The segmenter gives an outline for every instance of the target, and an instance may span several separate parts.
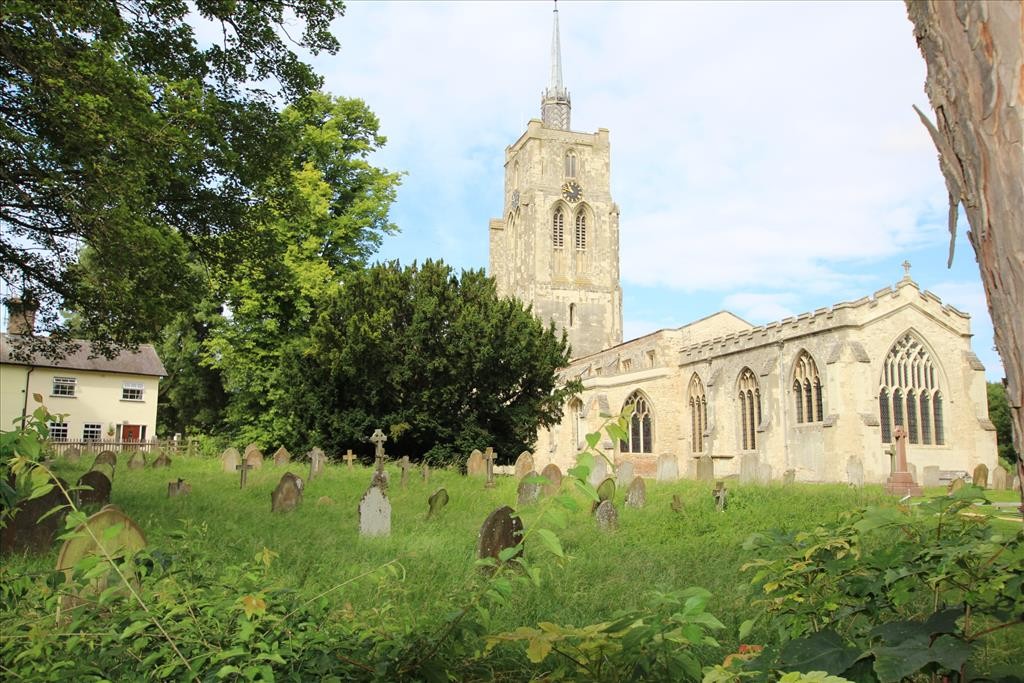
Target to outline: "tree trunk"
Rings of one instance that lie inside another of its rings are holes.
[[[996,347],[1004,363],[1008,400],[1011,414],[1018,475],[1024,482],[1024,429],[1022,407],[1024,403],[1024,4],[1019,0],[905,0],[916,38],[927,65],[926,93],[937,117],[934,125],[919,111],[935,142],[950,201],[951,261],[955,237],[957,204],[963,204],[971,229],[967,237],[975,251],[994,327]]]

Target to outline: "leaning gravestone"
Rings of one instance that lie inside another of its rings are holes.
[[[428,512],[428,517],[432,517],[439,513],[449,502],[449,495],[445,488],[441,487],[429,497],[428,502],[429,509]]]
[[[980,487],[984,489],[988,487],[988,478],[989,472],[988,468],[984,463],[980,463],[974,468],[972,479],[972,485]]]
[[[783,484],[787,485],[791,485],[795,482],[796,474],[796,470],[792,468],[785,470],[783,477]]]
[[[301,478],[287,471],[281,478],[277,486],[271,494],[271,499],[272,503],[271,512],[287,512],[295,509],[302,502],[303,484]]]
[[[288,450],[282,445],[275,452],[273,456],[273,462],[275,466],[287,466],[290,462],[291,456]]]
[[[520,506],[526,506],[534,503],[539,499],[541,491],[541,484],[529,481],[531,478],[535,478],[539,476],[535,471],[529,471],[523,476],[518,485],[517,490],[517,504]]]
[[[191,494],[193,488],[183,479],[179,477],[176,481],[168,482],[168,498],[185,496]]]
[[[723,481],[718,481],[715,488],[712,492],[712,495],[715,501],[716,511],[722,512],[727,508],[728,492]]]
[[[109,504],[112,486],[109,478],[102,472],[95,470],[91,470],[83,475],[77,482],[77,486],[90,488],[76,491],[77,505],[83,507],[95,505],[102,506]]]
[[[922,471],[922,486],[926,488],[936,487],[940,486],[940,466],[931,465],[929,466],[925,466]]]
[[[757,471],[757,480],[759,484],[767,485],[771,483],[772,479],[772,466],[767,463],[759,463]]]
[[[611,500],[604,500],[598,505],[594,515],[599,528],[604,531],[612,531],[618,528],[618,512]]]
[[[264,461],[263,455],[259,448],[254,444],[250,444],[247,448],[244,457],[244,462],[249,465],[251,469],[258,470],[262,468]]]
[[[675,455],[670,453],[665,453],[658,457],[657,464],[657,481],[662,482],[670,482],[677,481],[679,477],[678,463]]]
[[[112,469],[110,470],[116,469],[117,461],[117,456],[115,452],[110,450],[106,450],[101,452],[96,456],[91,469],[96,469],[98,465],[107,465]]]
[[[608,477],[597,487],[598,503],[608,500],[614,500],[616,488],[615,480],[609,477]]]
[[[153,462],[151,466],[152,469],[165,468],[170,467],[171,461],[166,451],[161,451],[158,456]]]
[[[634,478],[634,473],[635,467],[632,461],[624,461],[618,465],[616,473],[616,483],[619,488],[624,488],[630,485]]]
[[[636,476],[629,486],[627,491],[625,504],[627,507],[639,509],[646,505],[646,484],[642,477]]]
[[[482,452],[475,448],[471,453],[467,461],[466,472],[467,476],[486,476],[486,464],[484,460]]]
[[[962,478],[957,478],[949,482],[947,486],[947,494],[951,494],[955,493],[963,488],[965,484],[965,480]]]
[[[499,556],[502,550],[517,546],[521,541],[523,534],[523,526],[520,519],[509,506],[505,506],[494,511],[487,517],[478,534],[477,551],[477,557],[481,559],[488,558],[493,558],[500,564]],[[522,547],[519,551],[510,560],[522,556]]]
[[[681,513],[684,509],[684,504],[679,494],[673,494],[672,500],[670,504],[670,508],[677,513]]]
[[[557,494],[560,489],[563,477],[562,473],[558,466],[554,463],[550,463],[541,471],[541,476],[545,477],[548,481],[543,487],[543,495],[548,496]]]
[[[222,471],[234,474],[237,472],[237,468],[241,461],[241,457],[237,449],[230,447],[221,452],[221,465]]]
[[[1003,467],[997,465],[992,472],[992,477],[991,488],[994,490],[1006,490],[1007,488],[1008,477],[1007,472]]]
[[[740,465],[739,482],[745,484],[755,483],[758,479],[759,471],[759,461],[757,453],[746,453],[741,456]]]
[[[603,455],[598,454],[594,456],[594,465],[588,477],[588,481],[592,486],[596,487],[608,477],[608,465],[607,461]]]
[[[69,463],[73,464],[77,464],[79,462],[81,455],[81,450],[77,447],[70,447],[64,451],[63,456]]]
[[[135,470],[144,469],[146,465],[145,457],[141,451],[136,450],[132,455],[127,463],[128,469]]]
[[[0,531],[0,553],[24,552],[41,553],[49,551],[54,538],[62,528],[66,510],[62,508],[59,512],[40,519],[52,510],[67,503],[62,489],[67,490],[67,483],[62,479],[58,479],[59,486],[54,486],[48,493],[35,499],[19,501],[14,507],[5,525]]]
[[[521,479],[529,473],[534,471],[534,459],[532,455],[529,451],[523,451],[518,457],[515,462],[515,468],[514,475],[517,479]]]
[[[858,456],[851,456],[848,460],[846,469],[849,484],[853,486],[859,487],[864,485],[864,468],[862,459]]]
[[[361,536],[385,536],[390,535],[391,527],[391,505],[385,492],[380,486],[370,486],[361,499],[358,507],[360,530]]]
[[[714,480],[714,462],[712,458],[709,454],[703,454],[698,458],[697,465],[697,480],[709,482]]]

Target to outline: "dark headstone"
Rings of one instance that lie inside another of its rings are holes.
[[[271,512],[287,512],[295,509],[302,502],[303,486],[302,479],[287,471],[281,478],[277,486],[271,494],[272,505]]]
[[[541,484],[530,482],[529,479],[540,476],[534,471],[529,471],[520,481],[517,488],[517,504],[520,506],[526,506],[534,503],[539,499],[541,491]]]
[[[684,504],[679,494],[673,494],[673,497],[670,506],[673,511],[677,513],[681,513],[684,508]]]
[[[432,517],[439,513],[449,502],[449,495],[444,487],[437,489],[429,498],[428,503],[429,508],[428,513],[428,517]]]
[[[94,505],[103,506],[109,504],[112,486],[110,479],[102,472],[95,470],[89,470],[78,480],[77,485],[89,487],[89,489],[81,489],[76,492],[78,507],[84,507]]]
[[[715,488],[712,492],[712,495],[715,501],[716,510],[721,512],[725,510],[727,506],[728,492],[724,485],[724,482],[718,481]]]
[[[543,492],[545,496],[555,495],[560,489],[563,477],[562,473],[558,466],[554,463],[550,463],[541,471],[541,476],[547,478],[548,483],[543,485]]]
[[[628,487],[626,497],[626,506],[632,508],[643,508],[646,504],[646,484],[642,477],[636,476]]]
[[[494,511],[487,517],[478,534],[477,553],[478,558],[493,558],[500,563],[499,556],[502,550],[517,546],[521,541],[523,534],[523,526],[520,519],[509,506],[505,506]],[[512,559],[522,556],[522,547],[520,549]]]
[[[171,464],[171,460],[166,451],[161,451],[158,456],[153,462],[151,466],[153,469],[164,468],[168,468]]]
[[[599,528],[605,531],[615,531],[618,527],[618,512],[612,501],[609,499],[601,502],[598,506],[594,514]]]
[[[597,488],[598,501],[593,504],[592,512],[596,510],[600,503],[606,501],[615,499],[614,498],[616,488],[614,479],[607,477],[600,484]]]
[[[4,527],[0,531],[0,552],[5,553],[19,552],[40,553],[49,551],[55,537],[63,527],[66,509],[40,520],[42,517],[56,507],[66,505],[67,501],[61,488],[67,489],[67,483],[62,479],[58,479],[60,486],[56,486],[49,492],[41,497],[30,500],[23,500],[16,504]]]
[[[168,482],[168,498],[179,497],[189,495],[192,491],[192,487],[183,478],[178,478],[176,481]]]
[[[387,490],[389,483],[389,473],[383,469],[375,469],[371,478],[370,486],[380,488],[384,491]]]
[[[291,456],[288,450],[282,445],[275,452],[273,456],[273,462],[275,466],[285,466],[289,464],[291,459]]]
[[[143,451],[135,450],[129,459],[127,465],[129,470],[135,470],[144,469],[146,465],[145,455],[141,452]]]

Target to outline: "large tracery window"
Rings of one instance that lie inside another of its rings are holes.
[[[555,211],[553,216],[552,227],[552,240],[554,248],[562,248],[564,245],[564,211],[560,208]]]
[[[818,370],[812,357],[805,351],[801,351],[796,360],[794,367],[793,391],[796,408],[797,423],[821,422],[823,418],[823,406],[822,387]]]
[[[581,251],[586,249],[586,243],[587,239],[586,230],[586,216],[582,211],[576,216],[575,225],[575,248]]]
[[[630,419],[628,434],[628,439],[620,442],[620,451],[624,453],[653,453],[653,434],[652,417],[647,399],[645,395],[638,391],[632,394],[626,401],[626,405],[633,405],[633,413]]]
[[[882,442],[891,443],[895,426],[905,426],[910,443],[924,445],[943,445],[944,441],[941,393],[938,386],[936,366],[928,351],[916,337],[908,333],[899,339],[890,350],[883,365],[880,381],[879,398],[879,413]]]
[[[698,375],[694,373],[689,386],[688,399],[691,421],[691,442],[692,452],[697,453],[704,452],[704,433],[707,427],[707,402],[705,388]]]
[[[756,450],[756,431],[759,427],[761,422],[761,410],[759,389],[755,374],[748,368],[744,368],[740,375],[738,383],[738,396],[740,407],[740,421],[741,443],[742,450]]]

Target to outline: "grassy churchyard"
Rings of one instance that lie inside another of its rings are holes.
[[[192,679],[180,661],[192,658],[198,678],[279,679],[430,679],[432,668],[416,659],[425,648],[437,647],[444,661],[442,678],[525,680],[555,671],[577,680],[620,680],[628,669],[598,666],[564,643],[537,663],[527,653],[528,639],[503,641],[484,654],[485,637],[547,622],[567,627],[609,622],[618,611],[644,612],[659,594],[700,586],[711,594],[703,608],[724,626],[706,631],[718,641],[686,647],[704,667],[721,663],[728,655],[778,641],[782,622],[766,618],[762,594],[743,565],[763,555],[744,543],[754,533],[807,531],[837,521],[845,512],[869,506],[896,506],[880,486],[810,485],[740,485],[730,480],[727,510],[717,513],[709,483],[684,480],[670,483],[647,482],[647,502],[641,510],[624,506],[625,489],[615,491],[620,527],[611,533],[599,530],[590,513],[590,502],[565,479],[562,501],[550,497],[517,509],[528,534],[525,546],[526,571],[508,571],[490,580],[476,563],[477,534],[488,513],[504,505],[517,506],[516,479],[499,475],[494,489],[452,470],[432,470],[426,482],[416,467],[403,488],[397,466],[390,464],[391,534],[384,537],[361,537],[357,507],[372,478],[373,468],[333,463],[305,486],[302,504],[288,513],[271,513],[271,492],[287,470],[306,480],[310,466],[299,462],[249,471],[244,489],[238,473],[223,472],[219,459],[176,458],[168,469],[129,469],[122,453],[113,481],[111,501],[137,523],[146,534],[149,570],[139,595],[153,605],[150,615],[139,611],[129,595],[112,594],[80,610],[97,612],[83,621],[54,623],[50,590],[62,590],[51,575],[57,553],[6,556],[2,571],[4,591],[0,628],[4,634],[3,667],[32,679],[30,661],[68,661],[66,671],[89,672],[75,652],[96,651],[97,677]],[[974,672],[996,671],[1013,661],[1024,645],[1024,627],[996,630],[972,649],[971,665]],[[93,461],[85,455],[77,465],[58,458],[52,469],[65,480],[75,483]],[[451,500],[440,513],[428,518],[428,496],[443,486]],[[167,483],[181,477],[193,487],[190,495],[168,498]],[[530,533],[535,528],[551,528],[565,557],[561,559],[548,541]],[[340,628],[334,644],[310,645],[315,630],[334,633],[332,623]],[[178,658],[167,641],[207,640]],[[152,623],[154,613],[176,625],[165,638]],[[1020,521],[997,520],[1004,538],[1020,531]],[[39,679],[62,680],[62,674],[39,666]],[[908,613],[928,614],[933,605],[904,605]],[[292,658],[317,661],[319,669],[298,668]],[[288,655],[281,649],[289,638],[303,644]],[[1012,501],[1013,493],[990,492],[990,498]],[[564,496],[576,501],[578,510],[567,509]],[[677,494],[684,505],[678,511],[670,504]],[[1012,520],[1014,511],[1004,507],[999,514]],[[12,662],[20,648],[32,653]],[[215,588],[216,596],[203,598],[205,588]],[[635,667],[625,678],[643,677]],[[162,651],[149,662],[147,651]]]

